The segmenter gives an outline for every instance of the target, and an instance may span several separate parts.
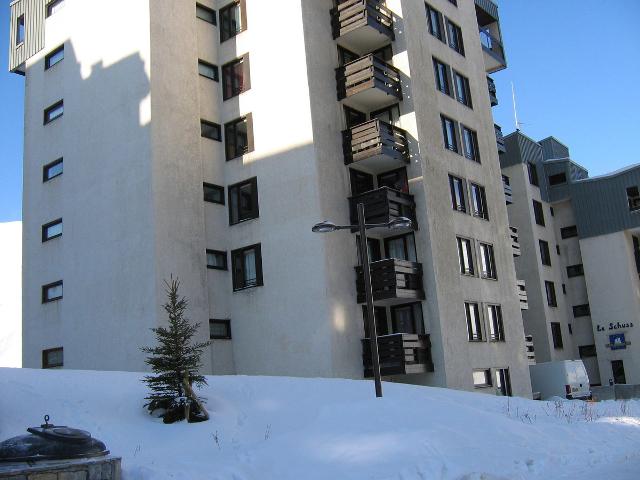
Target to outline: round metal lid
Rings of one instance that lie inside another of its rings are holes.
[[[65,426],[52,426],[43,428],[34,427],[26,429],[31,433],[42,437],[65,442],[74,443],[83,443],[89,441],[91,437],[90,433],[86,431]]]

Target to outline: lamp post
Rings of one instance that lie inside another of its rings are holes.
[[[404,217],[398,217],[386,223],[371,224],[367,224],[365,218],[365,211],[363,202],[357,205],[358,220],[358,224],[343,226],[326,221],[317,224],[311,229],[315,233],[327,233],[346,229],[359,231],[360,261],[363,272],[367,314],[367,327],[371,352],[373,374],[375,385],[376,397],[382,397],[382,390],[377,337],[377,331],[373,301],[373,297],[368,247],[366,234],[366,230],[372,228],[386,227],[391,229],[404,228],[410,228],[412,224],[411,219]]]

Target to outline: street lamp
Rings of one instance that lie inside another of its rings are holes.
[[[315,233],[328,233],[340,230],[346,230],[359,231],[360,261],[363,271],[367,313],[368,330],[369,336],[372,361],[372,366],[375,384],[376,397],[382,397],[382,390],[378,349],[377,332],[373,302],[373,297],[369,255],[366,234],[366,229],[377,228],[388,228],[392,229],[409,228],[412,226],[412,220],[406,217],[398,217],[386,223],[368,224],[365,221],[364,203],[357,204],[358,220],[358,224],[345,226],[341,225],[337,225],[329,221],[323,221],[313,226],[312,231]]]

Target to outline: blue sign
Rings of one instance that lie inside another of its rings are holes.
[[[611,350],[626,349],[627,343],[626,345],[625,334],[623,333],[617,333],[619,334],[615,334],[609,335],[610,341],[610,346]]]

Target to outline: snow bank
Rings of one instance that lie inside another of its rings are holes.
[[[0,223],[0,266],[2,270],[0,277],[0,367],[18,367],[22,366],[21,349],[21,300],[21,222]]]
[[[636,480],[640,477],[640,401],[591,405],[580,402],[538,402],[398,384],[384,384],[384,399],[375,399],[372,382],[362,381],[268,377],[208,377],[209,385],[200,392],[207,398],[212,420],[206,423],[165,425],[148,415],[141,405],[146,391],[137,373],[0,369],[0,439],[22,434],[27,426],[39,425],[44,414],[49,414],[53,422],[87,429],[107,444],[113,454],[123,457],[124,480],[205,479],[233,480],[266,479],[290,480],[375,479],[415,480],[590,479]]]

